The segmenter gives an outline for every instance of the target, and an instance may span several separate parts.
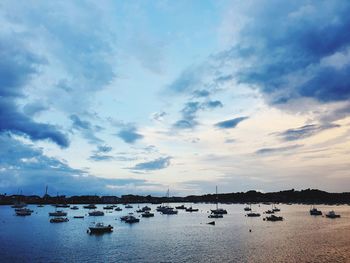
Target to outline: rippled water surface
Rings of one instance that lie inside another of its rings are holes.
[[[212,220],[207,218],[209,209],[214,205],[206,204],[194,204],[194,208],[199,208],[200,212],[190,213],[180,210],[178,215],[165,215],[155,212],[155,218],[141,218],[140,223],[129,225],[120,221],[119,217],[137,209],[137,205],[132,209],[124,209],[120,212],[114,211],[102,217],[91,217],[87,216],[83,219],[74,219],[73,215],[86,215],[88,211],[80,206],[78,211],[64,208],[68,213],[69,222],[58,224],[49,223],[48,212],[54,211],[54,207],[48,205],[42,208],[34,206],[28,206],[35,211],[30,217],[22,217],[14,216],[14,210],[8,206],[0,206],[0,262],[350,262],[350,206],[317,206],[324,212],[334,209],[342,217],[334,220],[323,217],[315,217],[308,215],[309,206],[301,205],[279,205],[281,215],[286,219],[282,222],[266,222],[261,218],[247,218],[243,209],[245,205],[220,205],[229,212],[223,219],[217,219],[215,226],[205,224]],[[91,235],[86,232],[90,223],[95,221],[113,225],[115,230],[110,234],[98,235]],[[253,209],[261,213],[271,207],[266,205],[255,206]],[[156,205],[150,205],[154,211]],[[102,210],[102,204],[97,207]]]

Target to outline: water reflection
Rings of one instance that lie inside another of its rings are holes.
[[[70,221],[64,224],[50,224],[48,214],[53,208],[49,206],[42,207],[28,206],[35,211],[30,217],[22,217],[14,216],[13,209],[8,206],[0,206],[0,254],[1,262],[62,262],[66,261],[91,262],[99,261],[106,262],[262,262],[345,262],[350,256],[350,206],[318,206],[324,213],[334,209],[342,217],[332,220],[323,216],[315,217],[309,214],[310,206],[300,205],[279,205],[281,211],[277,214],[283,216],[284,220],[279,222],[263,221],[264,213],[271,206],[263,205],[253,207],[254,212],[260,212],[262,217],[247,217],[244,211],[245,205],[220,205],[229,212],[223,218],[215,219],[208,218],[209,212],[213,207],[209,204],[195,204],[199,211],[194,213],[181,211],[176,215],[165,215],[155,212],[155,216],[151,218],[140,218],[140,222],[136,224],[127,224],[120,221],[120,217],[136,210],[138,205],[124,211],[114,211],[98,218],[86,216],[82,219],[77,219],[73,216],[86,214],[86,210],[79,206],[79,210],[64,209],[68,214]],[[113,232],[101,234],[87,234],[87,228],[94,222],[103,222],[114,227]],[[149,205],[154,212],[156,205]],[[214,220],[215,226],[207,225]],[[102,205],[96,209],[102,210]]]

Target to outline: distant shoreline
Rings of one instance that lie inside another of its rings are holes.
[[[10,195],[0,194],[0,205],[10,205],[15,203],[22,202],[29,204],[107,204],[140,203],[152,203],[159,204],[168,202],[171,203],[185,203],[189,202],[194,203],[213,203],[217,202],[224,203],[274,203],[325,204],[350,204],[350,192],[338,193],[331,193],[315,189],[309,189],[298,191],[293,190],[288,190],[276,192],[262,193],[257,191],[253,191],[233,193],[224,193],[216,195],[214,194],[196,195],[192,195],[184,197],[156,197],[149,195],[145,196],[137,195],[107,196],[88,195],[74,196],[67,197],[63,195],[59,196],[55,196],[45,195],[42,197],[35,195],[25,196],[27,195]]]

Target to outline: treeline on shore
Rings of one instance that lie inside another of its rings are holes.
[[[20,202],[31,204],[111,204],[134,203],[161,203],[172,202],[183,203],[188,202],[197,203],[204,202],[213,203],[217,202],[224,203],[289,203],[316,204],[350,204],[350,192],[338,193],[331,193],[315,189],[309,189],[298,191],[293,189],[284,191],[264,193],[252,190],[247,192],[227,193],[218,194],[192,195],[184,197],[157,197],[149,195],[145,196],[135,195],[109,196],[86,195],[78,196],[72,196],[68,197],[63,195],[55,196],[45,195],[41,197],[36,195],[27,196],[23,195],[12,195],[0,194],[0,205],[8,205]]]

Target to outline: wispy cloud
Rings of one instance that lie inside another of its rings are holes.
[[[255,153],[259,155],[270,155],[282,153],[297,149],[298,148],[302,147],[304,145],[292,145],[290,146],[279,147],[271,148],[262,148],[256,151]]]
[[[92,125],[89,121],[85,120],[74,114],[70,116],[70,118],[72,122],[72,128],[81,132],[82,134],[90,143],[95,144],[99,144],[103,143],[103,140],[102,140],[95,135],[95,133],[101,130],[102,128],[98,126],[94,125]]]
[[[97,161],[108,161],[116,159],[113,157],[115,156],[109,155],[107,154],[112,151],[112,147],[105,145],[101,145],[97,147],[97,150],[93,151],[93,153],[89,158],[90,160]]]
[[[336,128],[340,127],[340,125],[334,124],[326,124],[322,125],[310,124],[311,125],[307,125],[293,129],[289,129],[285,131],[276,134],[284,140],[288,141],[292,141],[307,138],[317,134],[325,130]]]
[[[167,156],[169,157],[162,157],[148,162],[144,162],[136,164],[134,167],[130,168],[131,170],[142,171],[150,171],[159,170],[167,168],[170,164],[171,157]]]
[[[249,118],[247,117],[239,117],[237,118],[236,118],[220,122],[219,122],[214,125],[218,128],[223,129],[229,129],[234,128],[241,122]]]
[[[217,100],[207,100],[203,102],[195,101],[191,101],[187,102],[181,111],[182,118],[175,123],[173,127],[180,129],[189,129],[193,128],[198,125],[199,122],[197,120],[197,115],[199,111],[212,110],[214,109],[223,107],[223,105],[221,101]]]
[[[211,93],[207,90],[204,89],[200,90],[196,90],[192,92],[194,93],[192,93],[194,98],[208,97],[210,94]]]

